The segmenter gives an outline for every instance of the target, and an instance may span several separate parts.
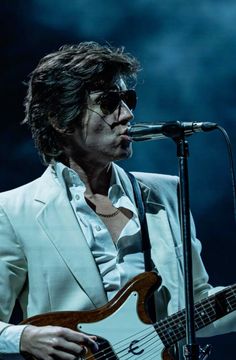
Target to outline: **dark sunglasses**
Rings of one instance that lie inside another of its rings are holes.
[[[123,91],[110,91],[103,93],[97,100],[96,98],[96,103],[98,103],[104,115],[108,115],[113,113],[119,105],[121,101],[122,100],[123,100],[130,110],[134,110],[136,106],[137,102],[137,96],[135,90],[127,90]]]

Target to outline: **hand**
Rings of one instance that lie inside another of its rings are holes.
[[[86,353],[89,347],[94,353],[98,350],[98,346],[95,341],[97,337],[93,336],[89,336],[67,328],[54,326],[44,326],[40,327],[36,326],[28,325],[24,330],[21,337],[21,344],[20,349],[22,353],[27,353],[34,356],[39,360],[75,360],[79,357],[83,357]]]

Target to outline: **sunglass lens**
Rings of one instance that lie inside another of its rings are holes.
[[[120,101],[120,96],[118,92],[108,92],[108,93],[103,95],[101,99],[100,105],[102,112],[106,115],[113,113],[118,106]]]
[[[137,98],[136,93],[134,90],[128,90],[122,93],[124,94],[121,94],[121,98],[126,104],[129,108],[130,110],[134,110],[136,106],[137,102]]]
[[[121,100],[123,100],[129,108],[130,110],[134,110],[136,106],[137,101],[136,92],[133,90],[129,90],[125,91],[118,92],[114,91],[111,91],[103,95],[100,99],[100,106],[102,111],[104,115],[107,115],[113,113],[116,109],[120,103]]]

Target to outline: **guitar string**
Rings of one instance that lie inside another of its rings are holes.
[[[157,358],[157,352],[161,352],[164,347],[163,346],[163,345],[160,347],[157,346],[156,342],[153,342],[151,346],[149,346],[149,348],[145,352],[141,358],[141,360],[150,360],[150,357],[153,353],[155,357],[156,360]]]
[[[155,350],[156,356],[159,352],[159,355],[164,347],[163,347],[162,343],[161,346],[155,342],[153,342],[152,345],[155,345],[150,348],[150,344],[149,347],[144,350],[145,352],[142,353],[137,355],[138,354],[132,354],[127,358],[122,357],[118,357],[118,359],[126,360],[130,360],[134,357],[137,358],[138,356],[139,360],[143,360],[147,359],[149,360],[150,356],[150,354],[151,356],[155,346]]]
[[[147,340],[148,337],[153,335],[153,332],[149,332],[148,334],[139,339],[134,339],[137,340],[137,344],[141,344],[142,346],[142,341],[145,340],[146,340],[147,343],[153,339],[153,337],[151,337],[151,338]],[[117,354],[120,353],[124,351],[123,349],[121,350],[120,351],[118,347],[117,346],[116,351]],[[130,342],[127,342],[125,350],[129,348],[130,346]],[[155,335],[154,337],[156,337],[156,332]]]
[[[156,336],[156,331],[154,330],[152,325],[147,325],[147,328],[141,331],[143,332],[149,330],[150,330],[150,326],[152,331],[147,334],[141,339],[140,338],[139,343],[142,339],[146,339],[149,336],[153,334],[155,334],[155,338]],[[112,346],[115,350],[115,346],[119,345],[119,347],[123,346],[124,341],[127,341],[127,337],[125,340],[122,340]],[[124,351],[129,347],[130,343],[131,342],[127,342],[127,348],[126,347],[123,349],[119,351],[119,353]],[[109,345],[108,347],[102,350],[101,353],[102,353],[107,350],[111,350]],[[119,350],[119,348],[117,346],[116,353],[117,355],[117,350]],[[135,334],[137,335],[142,332],[139,332]],[[128,338],[134,337],[134,335],[133,335]],[[99,355],[99,352],[97,352],[96,355]],[[102,344],[106,343],[105,340]],[[101,357],[96,358],[98,359]],[[107,353],[106,355],[108,355]],[[89,357],[88,358],[89,360]]]
[[[174,335],[177,339],[175,340],[179,340],[179,336],[178,336],[174,333],[179,333],[183,336],[185,332],[185,328],[182,330],[178,328],[183,326],[179,325],[179,320],[183,320],[184,325],[185,323],[185,312],[181,314],[181,317],[174,316],[172,317],[174,318],[169,321],[169,325],[173,325],[172,326],[173,331],[171,333],[172,339],[171,343],[173,343],[173,337]],[[209,319],[212,323],[213,321],[212,316],[215,316],[215,310],[212,303],[211,301],[210,304],[207,304],[204,309],[204,315],[208,314],[207,313],[206,310],[210,308],[211,310],[212,311],[208,311]],[[235,301],[235,297],[229,296],[226,300],[231,310],[230,312],[234,310],[235,308],[236,303]],[[196,317],[200,318],[200,319],[203,324],[203,326],[199,326],[198,328],[200,328],[205,326],[210,323],[209,322],[208,320],[206,324],[206,320],[202,317],[202,310],[199,314],[198,309],[196,309]],[[163,332],[162,330],[163,324],[166,328],[166,323],[168,326],[168,324],[164,319],[162,326],[157,326],[156,328],[162,331],[161,335],[159,331],[159,336],[164,335],[164,338],[168,340],[166,341],[169,342],[168,336],[165,331]],[[178,320],[177,326],[178,330],[176,332],[175,327],[175,321]],[[233,299],[233,301],[229,302],[228,299]],[[203,304],[200,303],[201,307]]]
[[[125,341],[129,342],[131,339],[137,336],[141,336],[140,335],[143,334],[142,336],[144,336],[141,338],[145,338],[153,333],[153,331],[152,331],[147,334],[145,334],[143,333],[150,331],[148,330],[153,330],[153,326],[154,325],[150,324],[145,326],[148,326],[144,329],[131,335],[124,340],[125,339],[123,339],[113,345],[116,346],[117,346],[121,344]],[[105,342],[106,341],[102,342],[105,343]]]
[[[158,344],[156,340],[156,338],[154,342],[155,344],[155,348],[157,351],[158,347]],[[164,346],[161,342],[161,347],[159,347],[159,350],[161,350],[165,347]],[[110,351],[112,359],[114,357],[114,353],[111,351]],[[120,353],[116,351],[115,354],[117,355]],[[107,357],[108,356],[110,355],[108,354],[106,354],[106,359]],[[124,357],[125,356],[122,356],[118,358],[120,358],[120,359]],[[132,355],[128,358],[128,359],[132,358]],[[104,351],[102,351],[102,354],[105,354],[104,353]],[[104,359],[103,355],[102,356],[103,360]],[[122,350],[124,351],[127,349]],[[147,352],[146,350],[145,355]],[[101,358],[100,356],[98,359]],[[108,359],[110,358],[109,356]]]
[[[149,348],[145,349],[145,353],[143,352],[141,357],[141,353],[139,357],[139,358],[143,359],[144,357],[144,360],[146,356],[151,350],[151,346],[152,345],[156,346],[155,347],[155,351],[161,351],[163,348],[164,347],[161,341],[156,339],[156,336],[153,336],[152,338],[145,342],[144,342],[143,346],[141,343],[141,349],[142,351],[142,347],[147,345],[148,347]],[[134,356],[138,356],[135,354],[125,354],[125,355],[121,357],[124,359],[124,356],[130,355],[127,359],[127,356],[125,360],[129,360],[130,359]],[[151,340],[151,344],[148,345],[148,344]]]
[[[232,297],[231,295],[227,297],[226,300],[227,301],[229,306],[230,306],[231,310],[234,310],[234,306],[236,305],[235,297]],[[145,351],[145,357],[142,356],[141,359],[144,360],[146,359],[151,360],[150,357],[150,351],[148,350],[149,351]],[[210,308],[212,308],[213,306],[212,302],[213,301],[209,302]],[[213,314],[215,315],[215,309],[213,307]],[[229,302],[229,299],[232,299],[232,302]],[[203,305],[200,303],[196,304],[199,305]],[[155,360],[156,358],[156,353],[154,354],[155,356]],[[155,350],[157,350],[157,347],[155,347]],[[205,298],[204,300],[206,300]],[[156,346],[156,343],[155,344]],[[150,346],[149,347],[150,349]],[[163,349],[163,346],[162,347]]]
[[[132,355],[127,359],[127,360],[133,357],[132,356]],[[116,351],[117,356],[118,354],[120,353]],[[146,351],[145,356],[147,353]],[[156,342],[155,341],[155,343],[156,343]],[[163,347],[163,346],[162,345],[162,347]],[[115,350],[115,349],[114,348],[114,350]],[[142,357],[143,359],[143,356]],[[120,356],[120,358],[121,358],[121,357]]]
[[[154,327],[156,324],[156,328],[160,330],[164,327],[166,328],[166,324],[167,320],[172,325],[174,325],[171,327],[175,327],[176,323],[175,324],[176,320],[179,322],[177,324],[179,325],[180,315],[182,318],[184,324],[185,322],[185,310],[183,313],[183,310],[178,311],[180,312],[173,314],[175,315],[171,315],[172,319],[166,319],[162,320],[163,324],[161,326],[161,321],[158,323],[154,324]],[[203,301],[196,304],[196,315],[199,315],[199,313],[197,307],[198,305],[198,307],[203,305],[202,302],[206,302],[207,299],[208,304],[203,304],[205,305],[204,311],[208,310],[206,309],[210,307],[211,309],[213,303],[209,302],[209,298],[206,299],[203,300]],[[203,323],[204,327],[206,325],[204,320],[201,315],[202,311],[201,311],[199,318]],[[215,312],[213,307],[213,309],[213,315]],[[206,313],[204,312],[204,315],[208,313],[206,312]],[[231,298],[232,298],[232,296],[228,297]],[[211,320],[210,316],[209,319]],[[134,336],[133,334],[131,337]],[[185,326],[183,325],[182,325],[183,327]],[[208,312],[209,315],[209,310]],[[231,305],[230,303],[229,305]],[[175,319],[176,317],[177,319]],[[179,328],[179,326],[177,327]],[[181,330],[180,332],[182,332]]]
[[[185,318],[185,310],[182,310],[170,316],[173,318],[171,319],[165,318],[167,319],[162,320],[158,323],[155,324],[156,328],[156,329],[160,330],[164,327],[166,327],[167,323],[171,324],[175,324],[175,321],[178,320],[178,323],[181,318],[184,320]],[[212,303],[213,302],[206,301],[206,298],[204,302],[200,302],[195,305],[196,306],[195,311],[196,315],[199,315],[204,325],[206,325],[204,319],[202,319],[201,313],[203,313],[202,310],[199,314],[199,307],[202,307],[204,304],[204,315],[211,315],[215,313],[214,307]],[[231,296],[230,296],[225,300],[229,303],[228,304],[232,311],[233,310],[236,304],[235,298]],[[213,307],[213,311],[207,311],[209,312],[206,311],[210,309],[212,310]],[[227,300],[232,299],[231,303]],[[209,319],[211,320],[210,316]]]
[[[166,325],[172,325],[172,328],[174,331],[176,323],[176,319],[178,321],[177,326],[178,330],[176,331],[181,334],[184,332],[179,329],[179,321],[183,319],[183,323],[185,323],[185,310],[182,314],[178,314],[172,315],[174,317],[171,319],[168,320],[170,321],[163,320],[163,324],[157,324],[156,329],[161,331],[165,338],[169,338],[168,337],[165,330],[163,333],[163,327],[164,325],[166,329]],[[214,315],[215,317],[215,310],[211,301],[208,305],[203,308],[204,312],[204,315],[210,315],[208,319],[212,321],[212,317],[210,316]],[[197,303],[198,307],[195,312],[196,317],[202,321],[203,325],[203,327],[207,325],[209,322],[207,322],[207,324],[202,315],[202,309],[199,314],[198,308],[204,304],[201,303]],[[233,310],[236,304],[235,302],[235,298],[233,298],[233,301],[229,302],[228,299],[233,297],[231,296],[227,298],[227,300],[228,304],[231,309],[232,310]],[[206,312],[209,308],[211,311]],[[175,335],[172,332],[171,336]]]
[[[154,336],[153,336],[147,340],[146,341],[146,337],[144,337],[138,341],[139,346],[142,348],[142,346],[148,344],[148,343],[153,341],[153,339],[155,339],[155,343],[159,342],[159,338],[158,340],[158,342],[156,338],[157,334],[155,332]],[[130,345],[128,346],[127,344],[127,349],[131,348],[130,347]],[[128,359],[129,359],[133,356],[129,356]],[[153,334],[151,333],[148,336]],[[127,355],[131,355],[129,354],[124,354]],[[119,353],[118,351],[118,353],[116,352],[118,355]],[[144,340],[144,345],[143,343]]]
[[[170,315],[173,316],[173,318],[172,319],[169,319],[168,318],[163,320],[163,324],[162,325],[160,325],[160,322],[155,324],[154,324],[154,327],[156,325],[157,328],[160,330],[161,328],[165,327],[166,325],[165,323],[167,319],[169,320],[169,323],[172,323],[174,325],[175,328],[176,320],[175,319],[173,319],[174,317],[177,317],[177,314],[180,313],[181,317],[183,318],[183,320],[185,320],[185,311],[182,310],[177,313],[173,315]],[[208,308],[212,308],[213,305],[212,303],[212,299],[208,300],[209,298],[205,299],[195,305],[199,307],[203,305],[202,303],[204,303],[205,307],[204,308],[204,316],[207,313],[205,312],[207,310],[207,306]],[[230,307],[232,307],[233,304],[233,306],[236,305],[236,301],[234,301],[235,300],[235,297],[230,295],[230,296],[227,296],[227,299],[226,300],[229,304]],[[120,343],[121,344],[122,342],[127,341],[127,338],[124,340],[119,341],[119,343],[115,344],[113,347],[118,344]],[[200,320],[202,320],[202,321],[204,325],[206,325],[203,319],[202,319],[202,316],[200,316]],[[234,295],[234,290],[233,289],[229,290],[229,292],[232,292],[233,294]],[[215,311],[213,307],[213,311],[211,311],[213,315],[215,315]],[[233,299],[233,301],[231,303],[228,301],[229,299]],[[149,326],[147,325],[147,328],[149,328],[152,327],[152,325]],[[196,309],[196,313],[199,315],[198,310]],[[182,334],[182,331],[180,331],[180,334]],[[178,318],[178,323],[180,319]],[[110,347],[107,347],[108,350]],[[96,353],[97,356],[99,353]],[[142,330],[142,332],[146,330]],[[107,350],[105,349],[102,351]],[[214,296],[213,296],[213,299],[214,299]],[[154,330],[156,334],[156,331]],[[172,334],[172,336],[175,334]],[[91,357],[88,357],[88,359]],[[209,318],[211,320],[211,318]],[[139,334],[138,332],[137,334]],[[151,333],[149,334],[150,335]],[[114,355],[111,355],[114,356]]]
[[[173,321],[172,319],[172,322],[175,326],[175,320]],[[211,308],[212,304],[210,303],[211,304],[207,304],[210,305]],[[203,322],[205,326],[204,319],[203,321]],[[199,302],[198,305],[201,305]],[[181,314],[184,315],[186,314]],[[120,342],[122,342],[121,340]],[[230,305],[231,305],[231,304],[230,303]],[[208,307],[209,307],[209,306],[208,305]],[[205,309],[206,311],[206,308]],[[215,312],[214,311],[214,313],[215,313]],[[181,333],[182,333],[182,332],[181,331]],[[126,340],[127,340],[127,339],[126,338]]]
[[[135,337],[141,333],[148,332],[149,330],[149,333],[143,335],[141,339],[139,339],[139,341],[145,339],[149,336],[153,334],[153,331],[151,331],[150,333],[150,326],[153,330],[153,327],[148,325],[146,326],[148,327],[140,332],[138,332],[134,335],[130,336],[124,340],[122,340],[117,343],[113,345],[113,348],[117,347],[116,348],[116,354],[121,347],[121,343],[123,347],[123,345],[122,343],[126,342],[127,344],[125,348],[119,351],[119,353],[125,351],[129,348],[130,344],[129,338],[130,339]],[[106,350],[111,350],[110,346],[106,347],[108,348],[103,349],[103,353]],[[100,353],[98,352],[95,354],[97,355]],[[156,331],[154,331],[154,332],[156,336]],[[105,341],[102,343],[106,343]],[[136,339],[137,341],[137,338]],[[88,358],[89,360],[89,357]],[[98,358],[99,360],[99,357]]]
[[[123,340],[122,340],[117,343],[113,345],[114,350],[116,350],[116,355],[117,354],[120,353],[124,351],[127,351],[128,348],[129,350],[130,342],[128,339],[129,339],[135,336],[133,335]],[[145,335],[139,340],[137,341],[140,341],[147,338],[149,336],[153,334],[153,330],[152,332],[150,332]],[[107,346],[106,348],[101,351],[102,352],[109,350],[111,354],[112,351],[110,346]],[[142,332],[151,330],[150,329],[150,326],[147,326],[147,329],[142,330],[142,331],[135,334],[136,335],[137,335]],[[125,342],[128,344],[121,350],[118,349],[121,348],[121,344],[123,343]],[[101,359],[101,357],[97,357],[97,356],[99,353],[98,351],[96,354],[96,359],[97,360]],[[109,355],[109,351],[108,353],[105,355]],[[86,360],[90,358],[89,356]],[[102,343],[106,343],[105,341]],[[119,346],[119,347],[117,346],[118,344]],[[155,334],[156,336],[156,331]],[[116,346],[116,349],[115,348]]]
[[[174,318],[173,317],[169,323],[172,324],[172,329],[171,336],[175,335],[177,337],[176,341],[179,340],[179,336],[177,336],[173,333],[179,332],[184,338],[185,332],[185,312],[181,314],[184,326],[180,324],[180,327],[184,329],[183,330],[179,328],[179,319],[176,315]],[[235,307],[236,304],[235,297],[229,296],[227,296],[226,300],[228,304],[232,311]],[[207,301],[207,306],[208,310],[209,308],[211,309],[210,313],[211,317],[213,314],[215,317],[215,310],[213,306],[212,301]],[[202,327],[206,326],[205,320],[203,319],[202,318],[202,310],[200,314],[199,313],[197,307],[196,310],[196,316],[197,314],[201,321],[202,321],[204,326]],[[166,328],[166,322],[164,319],[162,326],[156,327],[160,329],[164,325]],[[200,303],[197,303],[198,307],[203,305],[202,302],[198,302]],[[204,311],[204,315],[207,314],[206,310],[207,310],[205,305]],[[176,326],[176,320],[178,320],[177,327],[177,331],[175,330]],[[210,321],[211,320],[213,319],[209,316],[208,315]],[[232,299],[231,303],[229,300],[231,300]],[[206,299],[204,299],[205,301],[206,303]],[[232,290],[231,293],[233,292]],[[208,313],[209,315],[209,310]],[[209,323],[208,321],[207,324]],[[173,339],[172,342],[173,344]]]
[[[140,344],[140,340],[146,340],[147,336],[152,335],[150,334],[155,334],[152,338],[147,341],[143,344],[146,344],[152,340],[153,338],[154,340],[153,345],[155,346],[155,350],[157,350],[157,340],[155,339],[157,335],[156,331],[153,331],[147,335],[143,337],[143,338],[139,340],[139,344],[141,345],[142,345],[142,343]],[[120,351],[117,351],[118,349],[119,348],[115,349],[115,346],[113,346],[116,354],[117,355],[121,352],[126,351],[129,347],[128,345],[127,348],[126,348]],[[162,342],[159,339],[159,350],[163,349],[164,346]],[[128,359],[132,358],[133,355],[132,355],[128,357]],[[145,358],[146,356],[147,350],[145,353]],[[125,356],[129,355],[130,354],[125,354]],[[113,356],[114,356],[113,352],[112,355]],[[150,328],[150,326],[147,327]],[[120,344],[122,342],[121,340]],[[100,358],[99,356],[98,360]],[[110,353],[112,352],[111,350]],[[110,354],[105,354],[108,355]],[[123,355],[122,358],[124,357]],[[151,329],[153,330],[153,328]],[[143,356],[142,357],[143,359]]]
[[[164,347],[160,340],[156,341],[155,339],[153,343],[153,344],[155,347],[155,351],[159,350],[160,352]],[[119,359],[124,359],[125,356],[129,356],[128,358],[126,357],[126,360],[128,360],[135,356],[137,359],[137,354],[131,354],[127,353],[119,357]],[[108,353],[105,354],[106,356],[106,360],[109,359],[114,359],[114,352],[113,352],[110,347],[110,354]],[[98,358],[96,355],[96,360],[103,359],[104,359],[103,354],[102,355],[101,353],[102,357],[99,356]],[[120,353],[115,351],[115,355],[120,355],[118,354]],[[93,357],[87,357],[86,360],[87,360]],[[127,351],[129,348],[128,346],[125,350]],[[145,352],[145,358],[147,352]],[[102,352],[104,353],[104,351],[100,352],[102,353]],[[140,356],[139,354],[139,358],[140,360]],[[143,357],[142,355],[141,360]],[[98,353],[94,354],[97,355],[97,354]],[[112,354],[111,355],[111,356],[108,355]]]
[[[179,334],[183,337],[185,336],[185,312],[181,314],[181,315],[183,322],[183,324],[179,323],[179,318],[175,319],[175,318],[171,320],[172,325],[171,330],[171,336],[172,340],[171,343],[174,343],[173,338],[173,334],[176,338],[176,342],[180,339]],[[215,317],[215,310],[213,306],[212,301],[208,302],[204,309],[204,315],[208,315],[209,320],[213,321],[212,316],[214,315]],[[199,315],[199,313],[197,307],[196,310],[196,314],[203,324],[205,327],[209,322],[208,320],[206,325],[204,318],[203,320],[202,316],[202,309]],[[235,301],[234,297],[231,296],[226,299],[232,310],[233,308],[232,306]],[[198,307],[204,305],[201,303],[197,303]],[[233,302],[228,302],[229,298],[233,299]],[[210,311],[206,312],[206,308],[210,309]],[[162,324],[166,327],[166,323]],[[176,320],[178,321],[176,324]],[[210,317],[209,315],[210,312]]]

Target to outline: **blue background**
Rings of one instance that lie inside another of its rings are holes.
[[[178,0],[86,0],[2,0],[0,6],[2,30],[1,35],[1,121],[0,162],[1,166],[0,187],[2,192],[30,181],[41,174],[44,170],[33,144],[28,130],[20,124],[24,117],[23,101],[26,88],[23,84],[41,57],[64,44],[90,40],[102,42],[108,41],[115,46],[123,45],[140,60],[143,69],[140,73],[137,89],[139,98],[135,118],[136,122],[185,121],[209,121],[216,122],[227,130],[231,138],[233,150],[235,156],[236,122],[236,3],[232,0],[194,0],[190,1]],[[194,134],[189,140],[190,150],[189,166],[191,207],[196,222],[198,237],[202,240],[203,248],[202,255],[213,285],[223,284],[227,285],[235,282],[235,253],[236,247],[233,211],[232,189],[226,148],[222,135],[217,131],[209,133]],[[134,157],[120,165],[129,170],[178,174],[175,145],[170,139],[134,144]],[[214,352],[211,358],[217,360],[235,360],[235,334],[229,334],[207,340],[214,345]]]

